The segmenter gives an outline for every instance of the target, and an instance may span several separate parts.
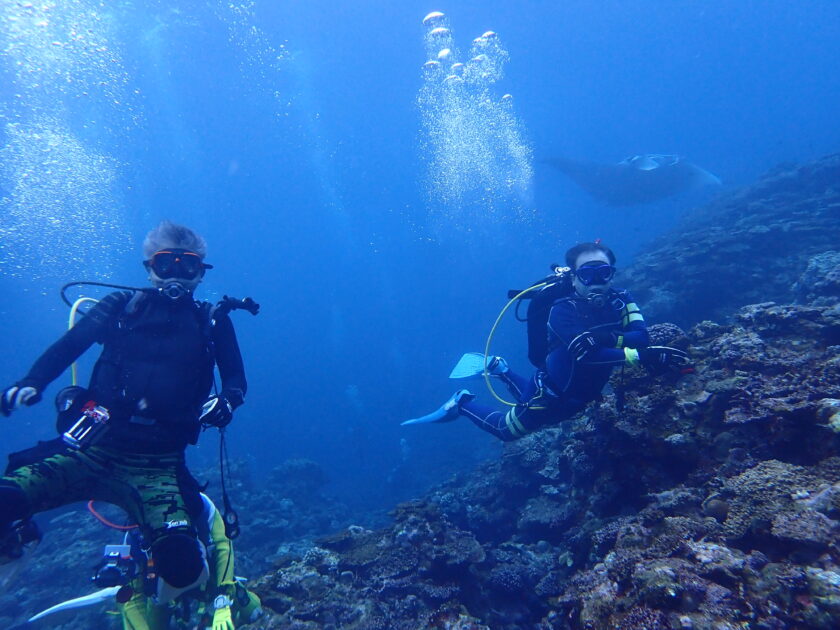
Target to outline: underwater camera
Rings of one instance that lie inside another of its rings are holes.
[[[95,568],[95,572],[91,580],[98,588],[104,588],[127,585],[137,574],[137,565],[131,554],[131,545],[105,545],[102,562]]]
[[[108,410],[92,401],[88,401],[82,409],[82,414],[75,424],[63,434],[62,439],[70,446],[77,449],[81,449],[94,443],[100,439],[108,428],[107,424],[110,417]]]
[[[56,406],[58,413],[57,428],[64,442],[75,449],[82,449],[95,443],[107,432],[110,413],[107,409],[89,398],[89,393],[86,389],[76,386],[72,386],[61,389],[56,398]]]

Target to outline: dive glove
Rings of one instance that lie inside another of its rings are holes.
[[[599,347],[616,348],[617,336],[614,332],[599,330],[594,331],[585,331],[573,339],[568,348],[571,355],[578,361],[582,360],[594,349]]]
[[[595,335],[589,331],[585,331],[572,340],[568,347],[568,351],[576,361],[581,361],[592,351],[599,345]]]
[[[218,608],[217,607],[214,613],[212,623],[212,630],[236,630],[232,618],[230,605]]]
[[[662,374],[672,368],[679,370],[684,368],[688,368],[690,364],[690,356],[685,352],[676,348],[664,346],[649,346],[647,347],[638,349],[639,360],[642,365],[651,372],[655,374]]]
[[[222,428],[228,425],[231,421],[233,417],[233,406],[223,392],[217,396],[210,397],[203,405],[199,419],[200,423],[206,427],[210,426]]]
[[[29,386],[21,386],[16,384],[8,388],[4,391],[0,400],[0,410],[4,416],[9,416],[12,411],[23,406],[29,406],[33,405],[41,400],[41,394],[35,387]]]

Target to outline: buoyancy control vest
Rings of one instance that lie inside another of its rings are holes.
[[[175,300],[149,293],[116,293],[115,316],[110,317],[102,340],[104,347],[91,376],[90,389],[96,400],[122,418],[139,417],[166,424],[197,426],[198,411],[212,388],[214,362],[211,338],[211,304],[187,299]]]
[[[569,269],[553,265],[554,273],[530,285],[534,287],[544,284],[541,288],[526,293],[521,299],[529,301],[524,321],[527,323],[528,357],[531,363],[539,369],[544,370],[546,358],[549,351],[548,324],[549,315],[552,307],[558,301],[569,297],[574,294],[572,275]],[[516,295],[519,291],[510,291],[509,296]]]
[[[526,316],[528,343],[528,356],[531,363],[540,370],[546,370],[546,357],[556,346],[552,347],[548,331],[548,324],[552,308],[562,301],[569,300],[586,303],[586,299],[577,295],[574,289],[571,269],[555,266],[553,274],[531,285],[536,286],[543,283],[546,285],[529,293],[522,298],[529,300]],[[616,323],[620,324],[620,311],[626,306],[628,298],[626,291],[610,289],[605,300],[617,314]],[[605,322],[598,322],[595,326],[602,326]]]

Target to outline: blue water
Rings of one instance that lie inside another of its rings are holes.
[[[229,433],[231,456],[248,459],[257,473],[290,457],[307,456],[323,465],[332,480],[330,490],[361,512],[380,510],[498,452],[498,443],[463,422],[444,426],[400,428],[399,421],[432,410],[456,389],[445,377],[462,352],[481,349],[508,290],[539,277],[576,241],[603,238],[627,265],[651,238],[673,226],[684,212],[715,194],[707,190],[643,207],[604,208],[540,160],[558,156],[609,163],[637,153],[679,153],[721,177],[725,190],[747,184],[779,162],[802,161],[839,150],[840,6],[837,2],[711,1],[422,2],[226,1],[196,3],[63,1],[34,5],[10,0],[0,6],[0,273],[3,357],[0,382],[13,383],[66,327],[66,309],[57,298],[58,285],[79,278],[143,285],[139,246],[144,234],[163,217],[186,223],[206,235],[214,268],[199,291],[201,297],[252,296],[264,307],[258,318],[237,313],[235,321],[250,381],[248,398]],[[492,29],[509,58],[502,78],[476,89],[490,98],[489,108],[470,109],[471,95],[440,101],[433,112],[423,101],[426,13],[441,9],[464,62],[472,39]],[[45,403],[3,420],[4,451],[52,436],[51,404]],[[510,320],[499,331],[494,350],[526,369],[524,330]],[[207,434],[190,455],[195,468],[212,465],[216,436]],[[527,156],[512,157],[496,132],[515,133]],[[463,179],[433,184],[440,158]],[[532,170],[528,184],[505,189],[495,175],[516,176]],[[467,125],[435,139],[436,122]],[[490,156],[477,150],[491,140]]]

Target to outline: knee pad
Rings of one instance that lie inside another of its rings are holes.
[[[170,586],[176,589],[184,589],[192,587],[206,577],[208,570],[205,554],[202,546],[195,537],[183,533],[166,535],[153,543],[152,548],[152,555],[158,576]]]
[[[0,529],[6,527],[15,521],[24,519],[29,516],[30,508],[29,499],[21,488],[15,484],[7,482],[0,482]]]

